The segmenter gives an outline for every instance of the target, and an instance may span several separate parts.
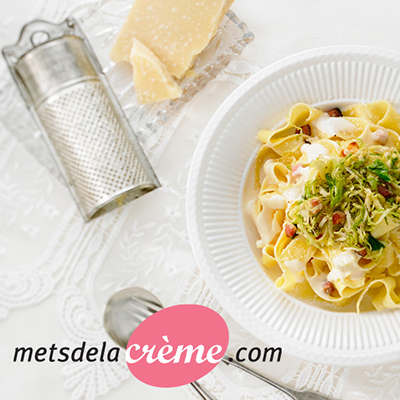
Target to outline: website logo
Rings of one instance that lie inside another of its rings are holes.
[[[182,386],[201,378],[215,368],[225,353],[229,342],[229,333],[226,323],[219,314],[207,307],[196,305],[178,305],[163,309],[149,317],[136,328],[127,345],[126,362],[132,374],[142,382],[152,386],[161,387],[173,387]]]

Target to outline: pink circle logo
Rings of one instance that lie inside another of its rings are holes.
[[[215,368],[225,353],[229,342],[229,333],[226,323],[219,314],[207,307],[196,305],[178,305],[166,308],[152,315],[139,325],[133,333],[127,345],[126,359],[130,372],[142,382],[152,386],[161,387],[175,387],[184,385],[201,378]]]

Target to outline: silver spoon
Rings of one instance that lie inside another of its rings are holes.
[[[145,289],[137,287],[133,287],[119,291],[112,296],[107,303],[104,313],[104,325],[107,332],[112,339],[122,348],[126,348],[130,337],[135,329],[148,317],[154,313],[163,309],[162,303],[155,295]],[[290,397],[293,400],[329,400],[329,398],[313,392],[294,390],[279,383],[238,362],[230,354],[225,354],[221,361],[228,366],[231,365],[254,376],[280,390]],[[197,382],[190,383],[204,400],[216,400],[214,396],[210,393]]]
[[[103,321],[105,329],[109,336],[122,348],[126,348],[131,335],[136,328],[148,317],[154,313],[161,310],[163,307],[159,299],[150,292],[142,288],[135,287],[117,291],[108,301],[105,308]],[[195,381],[190,383],[203,400],[218,400],[209,392],[208,392],[199,382]]]

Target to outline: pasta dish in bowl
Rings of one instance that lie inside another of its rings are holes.
[[[187,192],[187,217],[190,242],[202,275],[221,306],[249,332],[265,343],[280,343],[286,352],[317,363],[352,366],[393,361],[400,359],[400,232],[400,116],[396,110],[400,110],[400,55],[383,50],[348,46],[310,50],[281,61],[262,70],[242,84],[217,110],[200,138],[190,169]]]
[[[257,155],[255,170],[255,182],[258,188],[258,198],[254,205],[254,221],[260,236],[256,246],[262,250],[262,262],[266,270],[279,265],[281,274],[274,282],[279,289],[295,293],[297,297],[308,299],[313,298],[339,306],[344,306],[353,301],[358,312],[364,299],[368,296],[377,310],[400,308],[400,116],[387,101],[377,101],[372,103],[352,105],[342,110],[335,108],[325,112],[300,102],[291,108],[285,125],[278,130],[261,130],[257,135],[262,144]]]

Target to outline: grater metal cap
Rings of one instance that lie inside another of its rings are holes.
[[[15,69],[23,83],[33,103],[37,107],[47,98],[61,89],[84,80],[91,79],[97,79],[98,75],[92,62],[89,58],[83,40],[76,36],[67,36],[62,38],[57,39],[41,44],[21,57],[15,65]]]

